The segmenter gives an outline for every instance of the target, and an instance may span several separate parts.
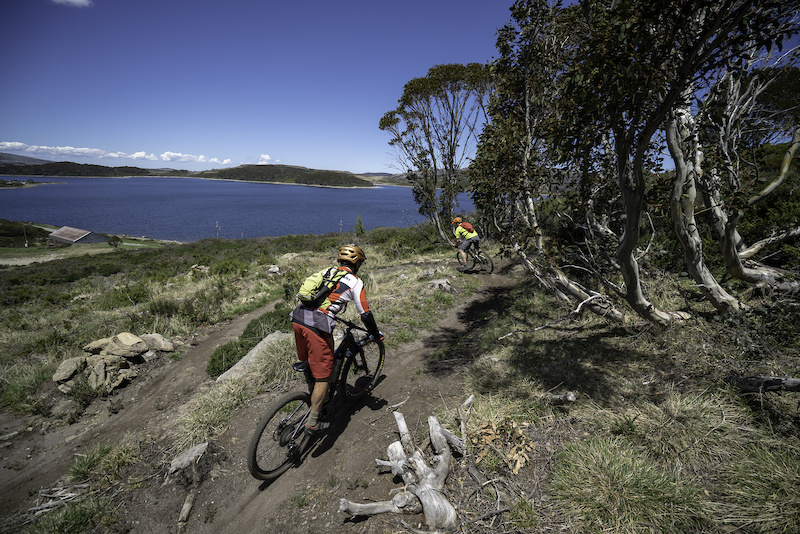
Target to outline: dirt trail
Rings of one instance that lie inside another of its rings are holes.
[[[365,533],[389,531],[398,518],[387,516],[353,521],[337,511],[340,498],[361,502],[390,499],[390,490],[399,485],[391,476],[378,472],[374,459],[386,457],[386,447],[397,438],[392,406],[404,414],[412,434],[427,435],[427,418],[444,405],[451,407],[464,401],[459,368],[446,364],[431,365],[427,357],[438,348],[451,346],[455,341],[468,334],[475,312],[493,308],[502,309],[506,304],[504,295],[513,280],[497,273],[481,276],[482,288],[442,316],[436,326],[413,342],[388,351],[384,378],[371,395],[338,420],[302,464],[290,470],[269,486],[248,475],[245,454],[254,426],[279,392],[267,392],[252,400],[237,411],[225,432],[211,443],[209,453],[214,465],[197,488],[184,479],[164,481],[164,470],[143,472],[143,481],[136,491],[126,491],[117,517],[130,533],[179,532],[178,517],[189,493],[194,493],[193,509],[182,531],[201,533],[302,533],[306,532]],[[97,401],[88,411],[93,414],[79,424],[50,429],[31,428],[10,439],[0,469],[0,517],[33,506],[38,489],[53,487],[74,462],[75,455],[92,449],[99,440],[114,443],[135,432],[140,441],[143,456],[151,463],[169,464],[174,453],[157,449],[163,429],[175,406],[185,403],[196,391],[213,383],[204,370],[213,349],[239,336],[249,321],[268,310],[264,307],[225,325],[216,325],[201,333],[200,342],[186,350],[180,361],[165,360],[143,380],[134,381],[123,394],[124,409],[112,416],[105,401]],[[25,427],[26,421],[6,418],[0,421],[2,435]],[[401,517],[412,525],[420,522],[422,515]]]

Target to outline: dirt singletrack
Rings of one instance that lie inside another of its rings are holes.
[[[55,429],[27,426],[25,421],[5,416],[1,421],[3,434],[25,427],[24,431],[9,440],[0,469],[0,516],[7,516],[34,505],[39,489],[57,486],[78,454],[87,452],[99,441],[115,443],[135,433],[144,463],[161,465],[154,476],[152,467],[143,471],[136,488],[117,488],[117,527],[134,534],[159,532],[234,533],[368,533],[391,532],[401,519],[414,526],[422,522],[422,516],[382,516],[352,519],[337,511],[341,497],[357,502],[389,500],[391,490],[403,484],[375,468],[375,458],[386,458],[386,447],[398,437],[393,411],[403,412],[412,435],[427,436],[427,418],[443,407],[456,407],[468,396],[462,389],[462,366],[429,361],[430,353],[469,337],[479,311],[502,310],[508,305],[506,293],[514,281],[496,264],[494,275],[479,275],[482,287],[442,315],[433,329],[419,333],[415,341],[387,351],[384,376],[371,395],[340,416],[302,462],[269,485],[253,478],[247,470],[246,451],[252,432],[269,405],[283,390],[263,393],[237,410],[223,433],[210,442],[205,467],[198,482],[181,477],[166,477],[166,467],[176,453],[159,447],[174,409],[214,382],[204,371],[213,349],[239,336],[247,324],[270,307],[258,309],[229,323],[206,328],[178,361],[165,359],[141,381],[135,381],[122,393],[124,409],[112,415],[102,399],[94,402],[81,422]],[[182,509],[190,507],[190,514],[179,524]]]

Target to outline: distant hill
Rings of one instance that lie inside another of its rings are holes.
[[[172,176],[240,180],[244,181],[290,183],[302,185],[348,187],[374,187],[371,181],[357,176],[350,172],[308,169],[304,167],[281,165],[244,165],[236,167],[195,172],[171,169],[144,169],[136,167],[109,167],[98,165],[69,162],[52,162],[8,154],[3,154],[7,159],[0,160],[0,175],[23,176],[47,176],[110,177],[141,176]],[[17,163],[11,163],[8,159],[16,159]]]
[[[0,152],[0,165],[30,165],[52,163],[52,161],[7,153]]]
[[[184,176],[192,175],[187,171],[178,171],[170,169],[165,170],[145,169],[134,167],[109,167],[98,165],[69,162],[45,162],[47,163],[24,164],[10,164],[0,165],[0,175],[31,176],[56,176],[102,177],[149,176],[161,176],[165,175]]]
[[[221,179],[232,179],[245,181],[291,183],[303,185],[317,185],[347,187],[370,187],[374,185],[371,181],[358,177],[352,173],[344,171],[316,170],[298,166],[278,165],[246,165],[230,168],[196,172],[191,176]]]

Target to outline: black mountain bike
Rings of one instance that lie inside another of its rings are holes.
[[[293,364],[294,369],[305,374],[308,390],[288,393],[275,402],[258,424],[249,444],[248,455],[248,468],[252,476],[260,480],[273,481],[292,466],[300,463],[304,454],[316,438],[305,431],[305,424],[310,412],[313,381],[307,361]],[[381,340],[368,335],[357,338],[355,332],[368,333],[365,329],[349,321],[333,316],[336,320],[346,325],[343,339],[334,353],[334,366],[329,389],[330,400],[323,408],[319,418],[330,421],[336,414],[329,407],[339,405],[340,410],[346,405],[364,397],[378,383],[385,359],[385,348]]]
[[[466,250],[467,258],[467,263],[465,264],[461,262],[460,256],[457,251],[456,257],[459,263],[466,271],[473,272],[481,272],[487,274],[492,274],[494,266],[492,258],[488,254],[473,246],[471,246]],[[471,261],[471,268],[469,265]]]

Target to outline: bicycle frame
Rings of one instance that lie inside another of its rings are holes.
[[[287,393],[276,402],[258,424],[248,449],[248,468],[254,477],[261,480],[273,480],[292,465],[296,465],[302,458],[315,438],[304,429],[311,410],[310,399],[314,384],[307,361],[293,363],[293,369],[304,374],[309,388],[309,392],[297,391]],[[343,407],[367,394],[375,385],[384,362],[385,352],[382,340],[367,335],[358,339],[353,330],[358,330],[367,333],[366,329],[341,318],[334,318],[346,326],[343,337],[334,352],[334,366],[329,382],[330,400],[323,408],[329,420]],[[286,456],[281,456],[281,449]]]

